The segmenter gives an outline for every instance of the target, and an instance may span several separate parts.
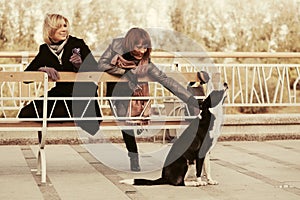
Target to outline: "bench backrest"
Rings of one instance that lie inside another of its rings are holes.
[[[35,99],[39,99],[42,100],[47,99],[48,82],[48,78],[45,73],[37,72],[23,73],[25,72],[0,72],[0,85],[1,83],[0,92],[0,102],[1,108],[0,112],[1,114],[1,118],[15,118],[18,112],[26,103]]]
[[[1,110],[1,118],[16,118],[18,111],[25,105],[23,104],[35,99],[39,99],[44,100],[44,105],[47,111],[47,100],[52,99],[47,97],[48,86],[52,81],[48,79],[47,75],[42,72],[0,72],[1,94],[0,98]],[[112,82],[127,81],[117,76],[114,76],[104,72],[82,72],[78,73],[68,72],[60,72],[60,79],[58,82],[92,82],[101,83]],[[196,73],[192,72],[167,72],[168,76],[173,78],[179,82],[186,84],[188,82],[194,82],[198,81]],[[115,118],[110,111],[111,110],[104,112],[102,108],[102,116],[101,120],[115,120]],[[174,107],[182,104],[180,100],[172,95],[166,96],[160,100],[168,102],[171,99],[177,103]],[[100,95],[98,99],[100,101],[107,101],[111,99],[111,98]],[[148,78],[144,78],[138,81],[145,81],[155,83],[156,81]],[[153,97],[153,96],[148,98],[153,100],[161,98],[159,96]],[[158,112],[158,116],[154,117],[158,122],[161,119]],[[38,119],[47,122],[47,116],[42,116],[46,119]],[[30,90],[32,87],[36,88],[32,91]],[[14,111],[12,115],[8,113],[12,113],[13,109]],[[164,112],[163,115],[167,115]],[[26,89],[26,92],[23,91]],[[26,84],[23,82],[27,82]]]

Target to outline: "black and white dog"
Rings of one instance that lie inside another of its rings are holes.
[[[136,185],[155,185],[168,184],[176,186],[199,186],[204,184],[201,180],[201,175],[203,163],[207,153],[212,145],[213,141],[207,138],[208,133],[213,127],[214,123],[216,119],[214,115],[210,112],[210,108],[214,108],[221,103],[223,103],[226,97],[228,87],[226,83],[224,83],[224,89],[212,91],[209,96],[205,99],[201,105],[201,109],[202,111],[200,115],[191,121],[189,125],[175,142],[172,146],[166,158],[162,172],[161,177],[155,180],[141,179],[126,179],[119,182],[122,183]],[[185,177],[188,171],[189,165],[194,163],[196,160],[196,171],[197,181],[185,181]]]

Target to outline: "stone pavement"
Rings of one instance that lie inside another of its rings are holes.
[[[141,151],[141,166],[144,172],[138,173],[128,172],[129,162],[123,144],[108,144],[72,145],[46,145],[47,169],[47,183],[41,185],[39,177],[35,176],[37,145],[6,145],[0,146],[0,199],[11,200],[20,199],[24,200],[59,199],[66,200],[89,199],[154,199],[158,200],[171,199],[185,199],[192,200],[196,199],[215,200],[260,200],[300,200],[300,140],[273,140],[275,141],[227,142],[218,142],[211,155],[212,176],[220,183],[215,186],[189,187],[176,187],[167,185],[153,186],[134,186],[119,184],[119,180],[126,178],[141,177],[154,179],[160,176],[160,168],[165,155],[170,147],[170,144],[152,143],[138,143]],[[105,166],[109,164],[112,168]]]

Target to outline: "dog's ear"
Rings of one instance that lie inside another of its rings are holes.
[[[211,92],[209,96],[210,96],[211,105],[210,107],[212,108],[216,106],[221,103],[223,104],[227,95],[228,85],[229,84],[225,83],[223,85],[224,89],[220,90],[215,90]]]
[[[227,95],[227,91],[228,87],[227,83],[224,83],[224,89],[222,90],[216,90],[212,91],[209,95],[203,102],[201,105],[201,109],[204,110],[209,108],[213,108],[219,104],[221,102],[223,104]]]
[[[209,96],[210,96],[210,99],[211,103],[210,108],[212,108],[216,106],[221,102],[223,103],[224,100],[225,90],[215,90],[211,92]]]

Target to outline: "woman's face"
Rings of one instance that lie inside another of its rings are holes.
[[[61,27],[56,30],[52,38],[51,38],[55,43],[58,42],[62,41],[67,39],[68,35],[68,28],[66,23],[64,22]]]
[[[131,50],[131,54],[135,59],[140,60],[142,59],[144,55],[147,51],[148,45],[144,44],[141,41],[139,44],[135,45],[134,49],[133,50],[132,52]]]

